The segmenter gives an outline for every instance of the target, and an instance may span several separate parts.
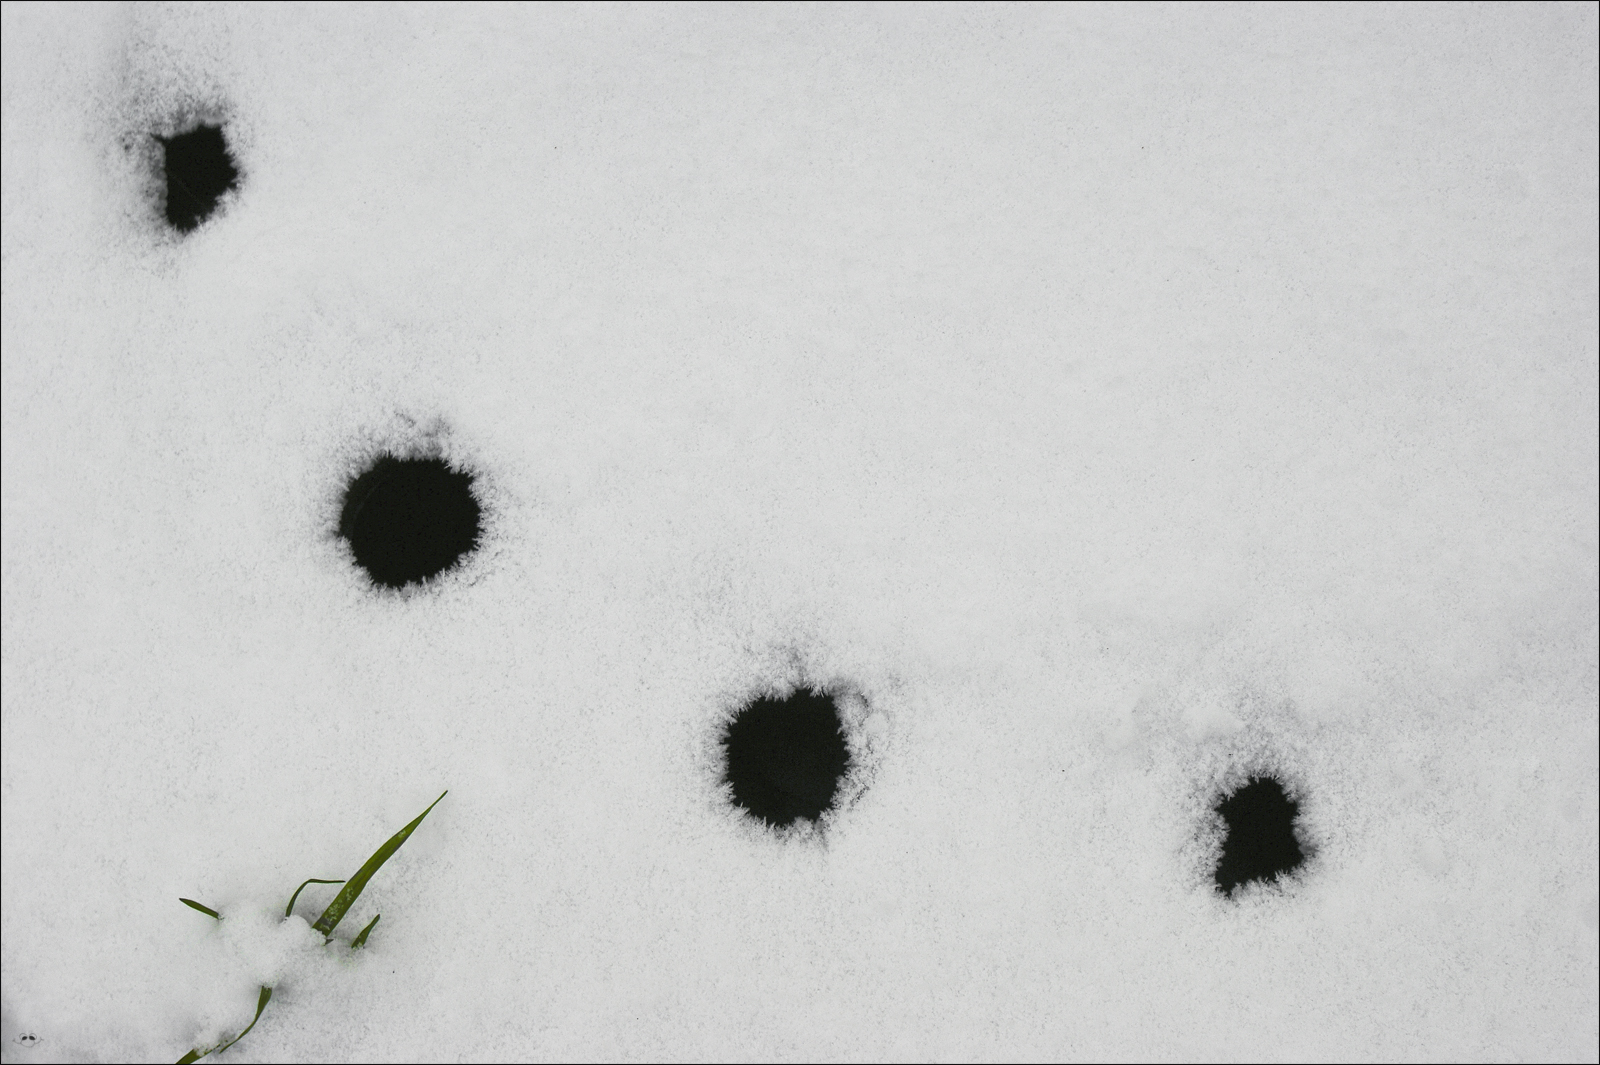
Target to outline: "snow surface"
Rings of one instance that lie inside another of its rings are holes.
[[[219,1060],[842,1059],[1596,1059],[1597,1052],[1597,22],[1595,5],[1183,7],[5,6],[3,29],[3,1051],[6,1061],[168,1059],[248,1023],[262,979],[279,981],[259,1026]],[[858,694],[863,786],[825,831],[783,842],[739,819],[716,789],[716,725],[743,697],[810,680]],[[435,448],[480,474],[491,536],[470,565],[421,595],[372,595],[334,534],[342,481],[382,447]],[[1218,786],[1270,768],[1301,796],[1314,859],[1296,885],[1225,900],[1207,885]],[[157,224],[149,137],[201,116],[225,121],[245,179],[220,215],[184,241]],[[342,877],[446,787],[451,792],[364,894],[339,935],[384,914],[360,955],[269,916],[304,877]],[[220,927],[177,897],[222,909]]]

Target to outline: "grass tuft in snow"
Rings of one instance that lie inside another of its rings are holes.
[[[362,892],[371,878],[404,843],[436,805],[448,794],[447,789],[425,810],[382,845],[349,880],[308,879],[296,888],[285,909],[285,921],[290,917],[299,894],[310,884],[345,884],[343,888],[311,927],[325,935],[324,943],[331,942],[333,931]],[[262,986],[260,990],[255,1018],[239,1035],[206,1050],[192,1049],[178,1060],[178,1065],[187,1065],[209,1055],[226,1049],[234,1044],[252,1029],[272,996],[272,987]],[[380,918],[379,913],[366,925],[350,944],[352,950],[362,947]],[[224,919],[219,912],[194,900],[180,897],[182,903],[219,921]]]

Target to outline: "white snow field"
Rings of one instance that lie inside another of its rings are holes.
[[[3,1054],[6,1061],[171,1061],[242,1029],[265,983],[275,997],[226,1061],[821,1060],[1596,1060],[1597,1052],[1597,15],[1595,4],[1476,6],[118,6],[5,4],[3,29]],[[815,826],[779,834],[739,811],[721,780],[719,730],[742,701],[813,684],[849,695],[854,790]],[[383,451],[440,454],[478,478],[483,546],[426,587],[376,591],[336,532],[346,482]],[[1253,774],[1275,774],[1299,800],[1306,863],[1287,880],[1218,892],[1219,796]],[[166,224],[157,141],[204,120],[221,125],[242,177],[216,213],[188,236]],[[305,877],[342,878],[447,787],[449,795],[374,879],[329,947],[305,927],[337,889],[313,885],[285,924],[287,894]],[[348,939],[381,911],[365,949]]]

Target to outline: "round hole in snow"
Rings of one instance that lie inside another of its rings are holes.
[[[221,127],[216,125],[202,124],[192,130],[169,137],[156,136],[163,148],[166,189],[165,217],[176,230],[185,233],[193,231],[213,214],[222,196],[237,186],[238,173]]]
[[[1299,812],[1299,804],[1288,796],[1278,779],[1269,777],[1253,777],[1218,803],[1216,809],[1225,825],[1221,856],[1215,871],[1215,880],[1219,890],[1230,896],[1240,887],[1252,882],[1271,882],[1298,869],[1305,859],[1294,829]]]
[[[440,458],[398,458],[385,453],[347,486],[338,531],[348,543],[355,560],[378,585],[395,589],[424,582],[454,567],[479,545],[481,508],[473,489],[473,475],[453,469]]]
[[[755,699],[739,709],[727,725],[721,741],[725,757],[724,780],[731,789],[733,803],[773,827],[786,828],[798,821],[815,821],[834,805],[852,763],[843,721],[833,695],[814,689],[802,689],[782,697],[767,695]]]

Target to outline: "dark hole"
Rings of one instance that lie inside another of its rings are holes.
[[[480,507],[472,489],[473,476],[452,469],[438,458],[401,459],[385,454],[347,487],[338,531],[348,542],[356,561],[376,584],[395,589],[427,580],[451,568],[479,545]]]
[[[166,217],[173,227],[184,233],[193,231],[214,212],[221,197],[236,186],[238,175],[220,127],[212,125],[200,125],[194,130],[168,138],[158,137],[163,147],[166,182]]]
[[[1294,831],[1294,823],[1299,811],[1298,803],[1288,797],[1277,779],[1253,778],[1218,804],[1216,809],[1226,824],[1226,833],[1215,877],[1218,888],[1229,897],[1241,885],[1254,881],[1270,881],[1295,870],[1302,864],[1303,855]]]
[[[731,786],[733,802],[753,816],[781,829],[799,820],[815,820],[831,806],[851,760],[842,723],[833,696],[814,690],[798,691],[786,697],[760,697],[742,708],[728,725],[722,741],[726,756],[725,781]]]

